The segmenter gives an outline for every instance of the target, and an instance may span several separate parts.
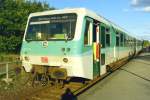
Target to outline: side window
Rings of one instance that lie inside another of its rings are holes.
[[[105,48],[105,27],[103,26],[101,26],[101,40],[102,48]]]
[[[129,46],[131,46],[131,37],[129,37]]]
[[[119,32],[116,32],[116,46],[119,46],[120,39],[120,35]]]
[[[128,41],[129,43],[128,39],[128,35],[127,34],[125,38],[126,46],[127,48],[129,46]]]
[[[130,45],[130,37],[128,35],[128,41],[127,42],[129,48]]]
[[[120,45],[123,46],[124,46],[124,34],[122,32],[120,35]]]
[[[126,34],[124,34],[124,45],[126,48],[127,45]]]
[[[91,45],[92,43],[92,23],[88,20],[87,19],[86,23],[84,35],[84,45]]]
[[[126,47],[126,34],[123,35],[124,47]]]
[[[106,46],[108,46],[109,48],[110,44],[110,31],[107,27],[106,30]]]
[[[131,47],[133,44],[133,38],[131,36]]]

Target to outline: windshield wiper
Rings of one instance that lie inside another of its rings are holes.
[[[34,41],[33,40],[33,39],[24,39],[28,42]]]
[[[70,39],[69,38],[68,34],[65,34],[65,40],[66,42]]]

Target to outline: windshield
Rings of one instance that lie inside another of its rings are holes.
[[[70,40],[74,38],[76,23],[77,15],[75,14],[62,14],[60,15],[50,15],[44,16],[32,17],[29,21],[29,22],[26,35],[25,39],[28,40],[57,40]]]

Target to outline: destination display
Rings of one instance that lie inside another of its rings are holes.
[[[69,22],[76,21],[77,16],[75,15],[77,14],[64,14],[66,15],[62,14],[64,15],[52,15],[42,16],[34,17],[30,19],[30,24],[36,23],[37,21],[37,24],[43,24],[43,22],[52,23],[57,23],[62,22],[60,23],[65,22]]]

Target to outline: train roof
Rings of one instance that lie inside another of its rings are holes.
[[[64,8],[66,9],[55,10],[45,11],[41,12],[31,13],[29,17],[36,16],[48,15],[59,14],[70,13],[74,13],[81,14],[85,16],[88,16],[97,20],[109,26],[111,26],[117,30],[122,31],[124,33],[129,35],[129,31],[128,33],[126,30],[115,24],[109,20],[105,18],[100,15],[95,13],[95,12],[88,10],[85,8]]]
[[[88,10],[84,8],[64,8],[66,9],[55,10],[45,11],[41,12],[31,13],[29,17],[36,16],[48,15],[57,14],[71,13],[75,13],[80,14],[94,18],[97,20],[102,22],[108,25],[112,25],[108,22],[110,21],[108,21],[104,18],[103,17],[98,15],[92,11]]]

